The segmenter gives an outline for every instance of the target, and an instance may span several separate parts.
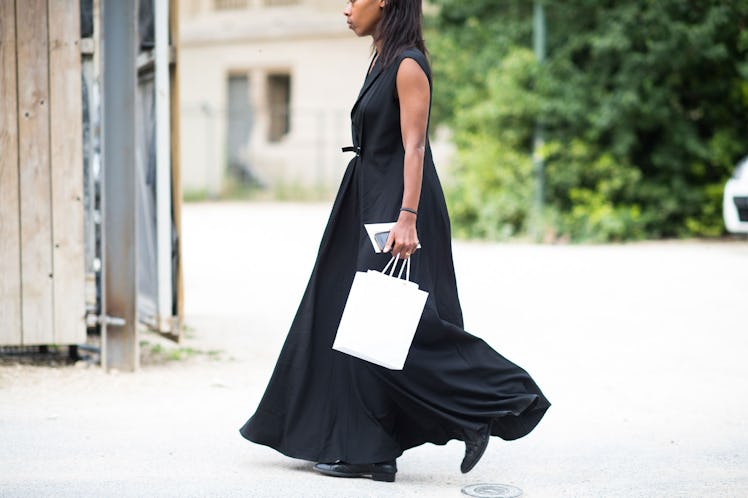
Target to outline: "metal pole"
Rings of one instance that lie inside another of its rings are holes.
[[[534,169],[535,183],[535,188],[531,226],[531,232],[533,237],[536,241],[541,239],[542,235],[543,225],[544,185],[544,163],[541,151],[544,144],[544,130],[539,119],[535,127],[532,157]],[[534,51],[539,64],[544,63],[546,52],[546,26],[543,2],[542,0],[535,0],[534,4],[533,27],[533,39]]]
[[[104,185],[103,198],[104,226],[102,232],[103,262],[102,281],[102,365],[105,369],[136,370],[139,366],[139,347],[137,337],[136,297],[137,293],[136,279],[137,271],[135,215],[136,209],[136,185],[135,162],[136,138],[135,110],[137,81],[136,52],[138,44],[136,18],[138,0],[107,0],[102,2],[102,139],[103,157],[102,172]]]
[[[161,332],[171,332],[172,302],[172,206],[170,116],[169,43],[169,0],[154,0],[155,56],[155,111],[156,175],[157,275],[157,326]]]

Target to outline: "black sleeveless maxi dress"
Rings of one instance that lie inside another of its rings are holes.
[[[357,154],[347,167],[323,235],[314,269],[265,393],[254,415],[239,429],[243,438],[273,448],[287,456],[317,462],[373,463],[395,459],[408,449],[428,442],[441,445],[452,439],[464,440],[490,422],[492,435],[508,440],[517,439],[531,432],[551,405],[528,373],[493,350],[486,342],[464,331],[452,260],[450,226],[445,200],[427,141],[416,229],[422,246],[411,258],[411,277],[429,296],[403,371],[392,371],[331,349],[355,272],[383,268],[391,256],[374,253],[363,224],[397,220],[402,201],[404,152],[400,128],[400,114],[396,91],[396,74],[401,60],[411,57],[423,68],[431,84],[430,68],[423,54],[415,48],[406,50],[387,68],[375,61],[351,113],[354,148]],[[386,326],[386,309],[380,321]]]

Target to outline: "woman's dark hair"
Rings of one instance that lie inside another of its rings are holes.
[[[407,48],[417,47],[424,55],[428,55],[422,33],[422,0],[386,0],[381,18],[373,37],[375,43],[381,41],[381,49],[379,56],[382,66],[386,66],[393,62],[400,53]]]

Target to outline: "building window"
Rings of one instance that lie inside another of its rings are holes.
[[[248,0],[214,0],[214,4],[215,10],[235,10],[246,9],[248,6]]]
[[[236,178],[244,182],[252,181],[252,173],[249,160],[249,148],[250,136],[254,120],[254,116],[250,101],[250,81],[247,74],[237,74],[228,76],[227,142],[228,150],[228,170]]]
[[[271,142],[277,142],[290,132],[290,97],[291,79],[289,74],[270,74],[267,78],[267,93],[269,116],[269,129],[268,140]]]

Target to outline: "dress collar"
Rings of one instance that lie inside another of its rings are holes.
[[[379,58],[377,57],[365,79],[364,83],[351,112],[353,114],[357,109],[363,97],[368,91],[376,79],[381,75],[382,71],[381,63]]]

